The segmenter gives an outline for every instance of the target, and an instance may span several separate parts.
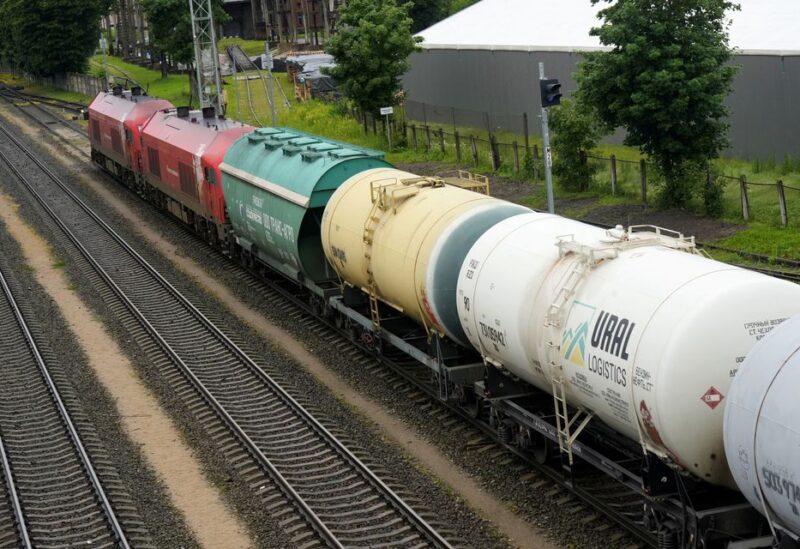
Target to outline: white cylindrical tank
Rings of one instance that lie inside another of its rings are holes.
[[[762,338],[747,356],[733,381],[725,411],[724,434],[725,448],[732,474],[738,486],[754,507],[791,532],[800,535],[800,316],[794,316]],[[761,336],[772,328],[772,324],[762,324],[752,328]]]
[[[497,224],[475,243],[464,261],[458,281],[458,309],[464,331],[472,344],[492,363],[549,392],[554,378],[563,378],[568,402],[591,413],[623,434],[646,445],[653,452],[709,482],[733,487],[723,448],[722,415],[731,379],[758,336],[751,327],[765,323],[772,325],[800,310],[800,286],[681,251],[691,249],[693,242],[660,234],[605,231],[548,214],[527,214]]]
[[[506,218],[529,212],[527,208],[445,184],[440,180],[423,178],[394,169],[374,169],[355,175],[338,188],[331,198],[323,214],[322,227],[323,248],[330,263],[343,280],[366,291],[374,289],[378,298],[414,319],[462,344],[466,344],[466,338],[461,328],[455,303],[456,281],[463,260],[472,245],[489,227]]]

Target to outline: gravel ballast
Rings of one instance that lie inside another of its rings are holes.
[[[177,223],[167,218],[89,165],[82,172],[104,183],[113,193],[168,241],[178,246],[182,254],[205,266],[206,270],[234,293],[241,301],[258,310],[269,320],[292,334],[331,369],[365,396],[379,403],[392,414],[401,418],[469,474],[491,493],[504,500],[521,516],[542,529],[554,542],[583,547],[602,547],[631,544],[628,538],[616,535],[611,539],[598,535],[595,522],[582,523],[584,516],[566,513],[553,500],[563,498],[565,491],[553,496],[533,489],[521,479],[529,472],[528,467],[509,454],[468,442],[472,428],[461,425],[443,429],[441,417],[450,415],[435,405],[422,405],[408,397],[408,391],[398,390],[394,375],[372,376],[345,354],[333,353],[314,331],[273,309],[264,297],[253,292],[247,282],[248,276],[178,228]],[[118,215],[79,184],[83,198],[132,243],[171,281],[219,325],[226,327],[226,331],[267,369],[272,369],[293,382],[293,392],[303,394],[350,438],[376,461],[380,462],[391,477],[435,511],[440,521],[475,546],[502,546],[491,525],[479,519],[464,504],[416,468],[398,448],[383,442],[379,432],[344,403],[338,401],[308,373],[280,351],[273,342],[264,340],[230,314],[193,282],[177,272],[171,263],[161,257],[126,227],[116,227]],[[260,542],[266,542],[261,513],[252,503],[247,487],[238,485],[225,461],[202,434],[193,431],[192,419],[177,403],[171,402],[169,387],[159,387],[158,375],[149,372],[137,348],[128,342],[127,351],[138,364],[147,383],[156,389],[162,401],[179,420],[193,446],[198,448],[216,483],[223,487],[236,508],[248,519]],[[77,286],[100,314],[107,315],[104,305],[81,283],[82,273],[67,267]],[[126,337],[111,317],[106,319],[124,347]],[[21,213],[39,225],[36,214],[26,207]],[[63,174],[75,184],[77,172]],[[16,192],[17,198],[27,202],[24,193]]]

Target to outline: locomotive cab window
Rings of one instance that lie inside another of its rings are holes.
[[[132,131],[130,129],[126,129],[125,131],[126,141],[129,144],[133,144],[134,140]]]

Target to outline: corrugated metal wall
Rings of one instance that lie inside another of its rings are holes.
[[[561,79],[565,95],[576,88],[572,75],[580,58],[579,53],[470,50],[438,50],[434,49],[412,54],[411,69],[403,78],[409,101],[423,103],[435,108],[427,108],[425,114],[431,122],[452,124],[452,114],[447,110],[488,112],[492,120],[509,120],[507,129],[520,132],[518,121],[524,111],[529,114],[529,130],[533,136],[540,134],[539,118],[538,63],[544,61],[547,76]],[[741,55],[736,57],[734,62],[741,67],[728,102],[731,108],[731,147],[727,154],[742,158],[782,159],[785,155],[800,156],[800,57],[790,57]],[[410,114],[420,120],[417,105]]]

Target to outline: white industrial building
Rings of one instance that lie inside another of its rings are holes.
[[[589,34],[591,28],[600,24],[596,14],[606,3],[593,4],[588,0],[483,0],[420,33],[423,50],[411,56],[411,68],[404,81],[413,110],[418,110],[421,104],[427,105],[425,117],[449,123],[453,112],[489,112],[494,120],[518,120],[521,113],[528,112],[530,133],[537,133],[536,115],[539,109],[538,62],[544,61],[548,77],[559,78],[567,95],[576,86],[572,77],[582,53],[602,49],[598,38]],[[728,100],[731,111],[731,155],[747,158],[774,156],[778,161],[785,155],[800,156],[800,0],[739,0],[741,11],[731,13],[730,41],[736,52],[733,62],[741,67]],[[515,121],[507,124],[516,130]]]

